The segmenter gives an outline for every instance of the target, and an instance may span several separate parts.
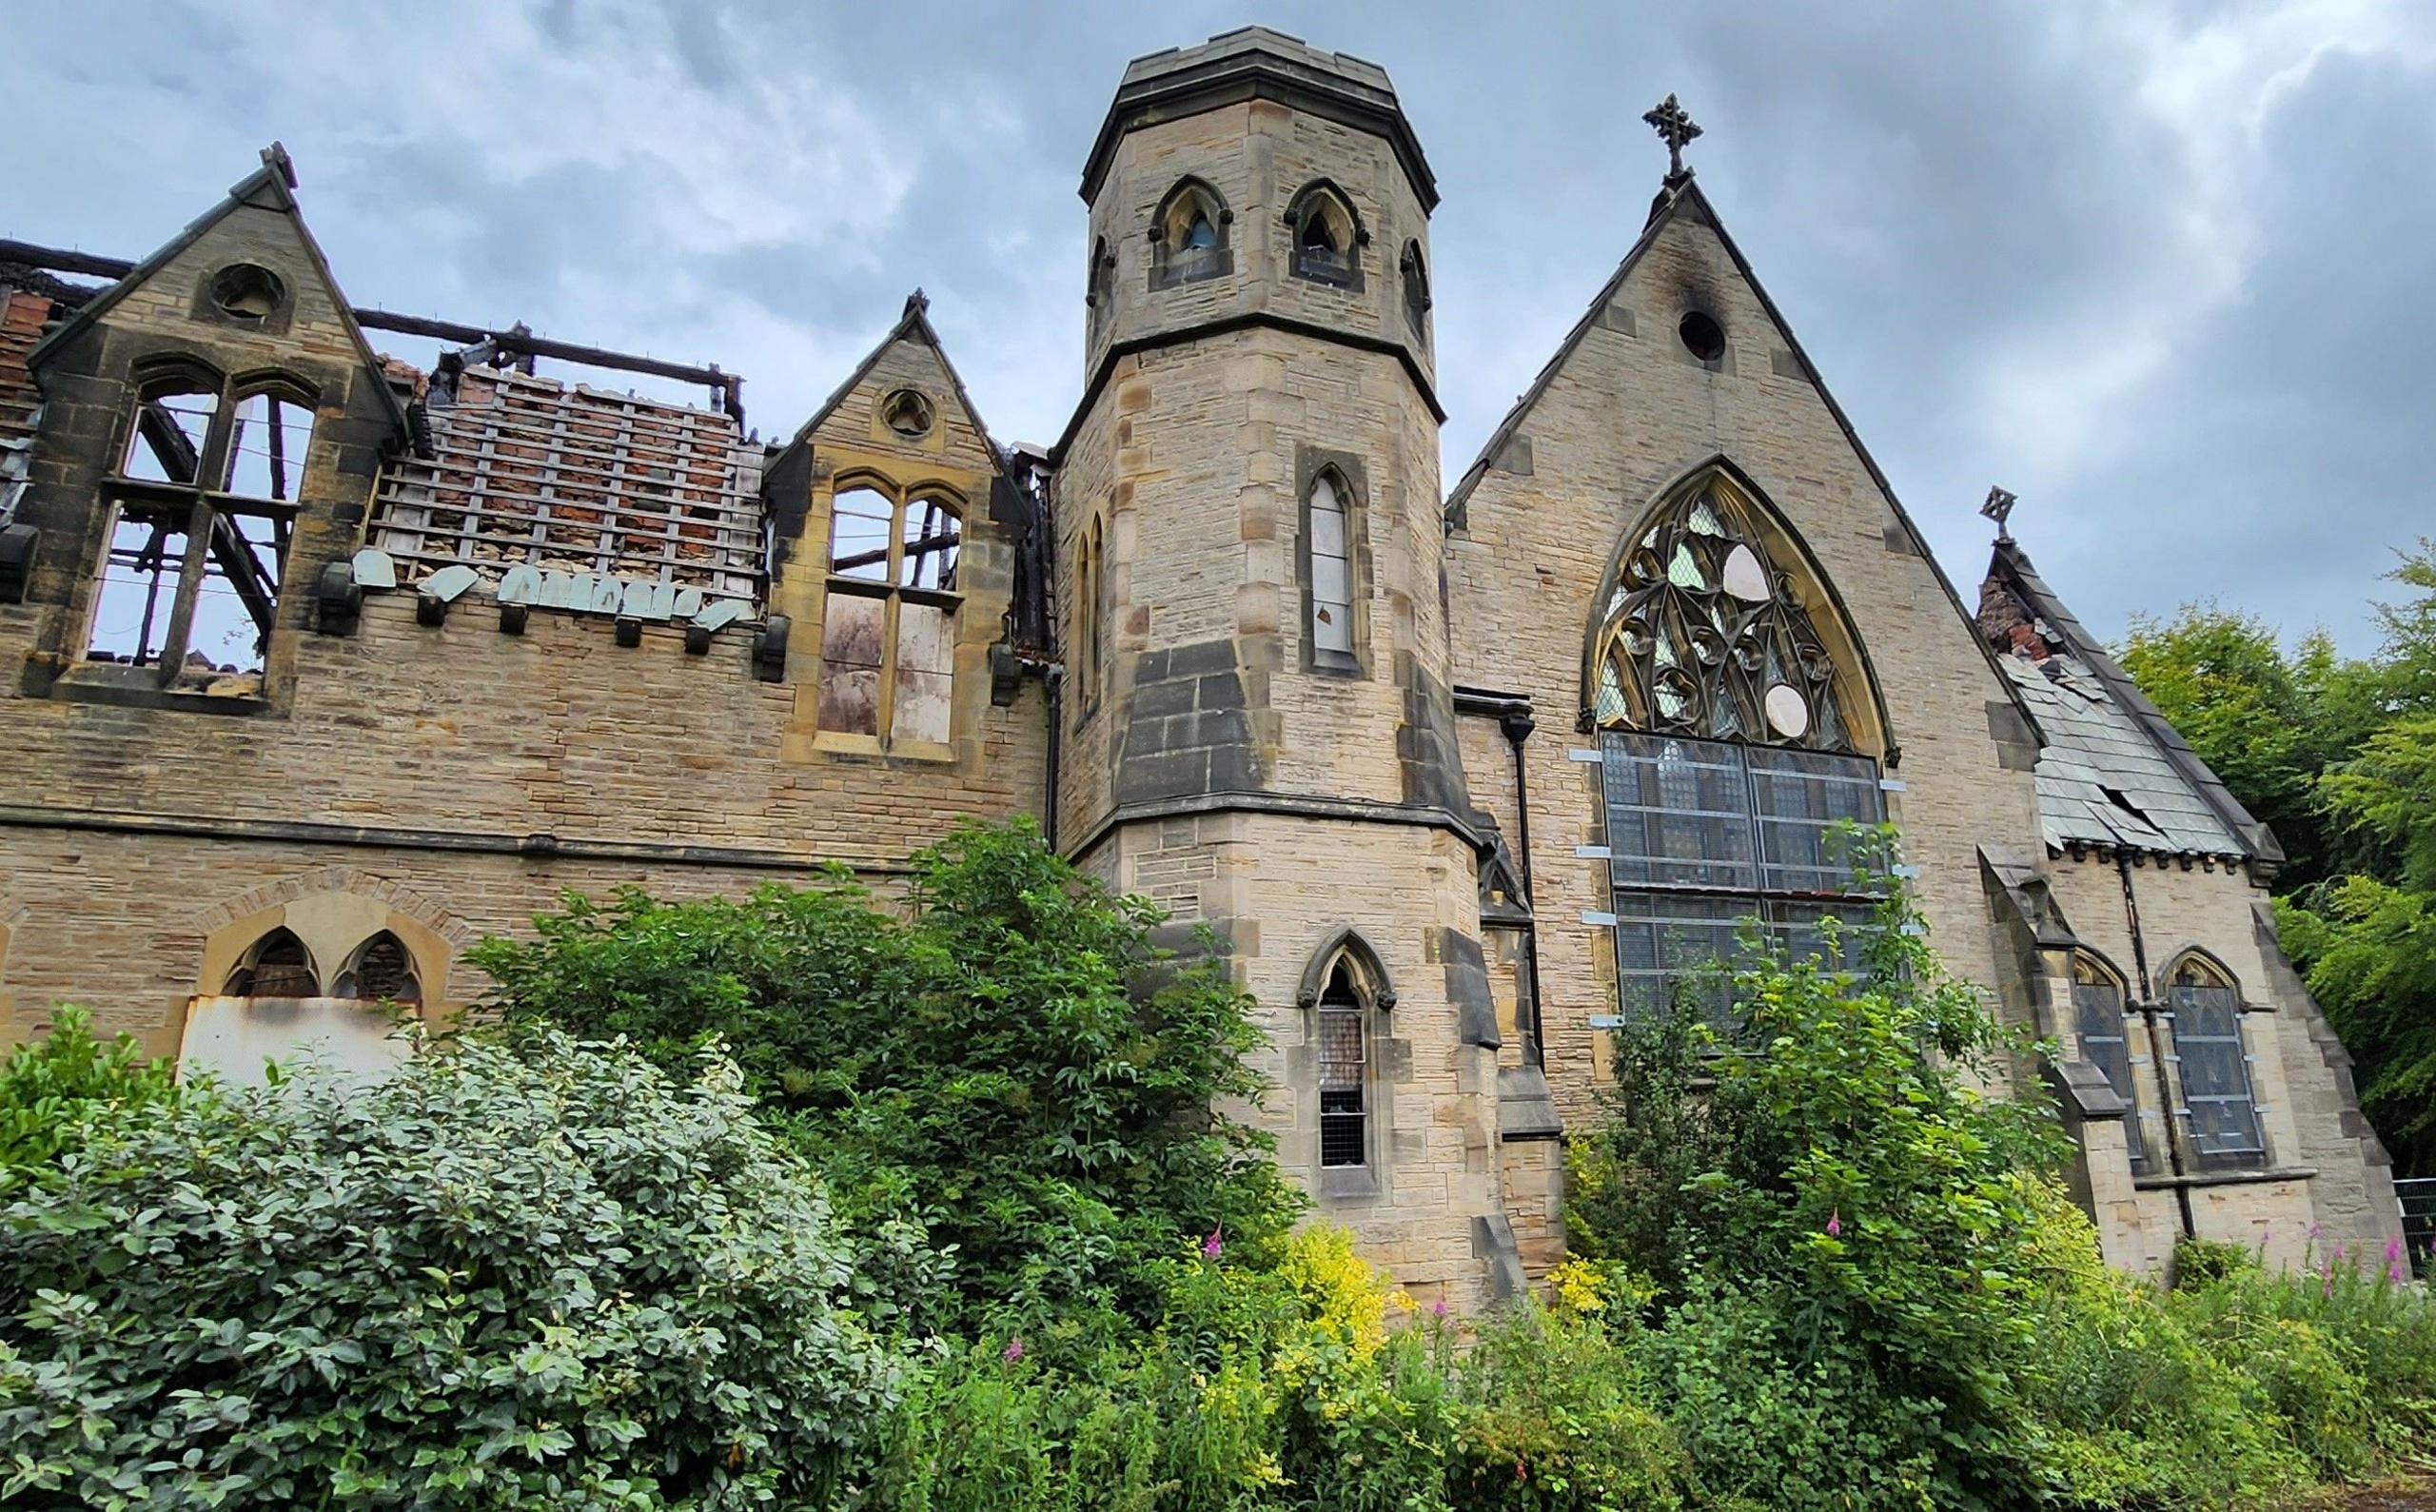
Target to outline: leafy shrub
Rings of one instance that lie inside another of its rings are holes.
[[[88,1017],[81,1009],[61,1009],[46,1037],[15,1048],[0,1070],[0,1192],[55,1167],[64,1156],[82,1148],[93,1119],[167,1106],[180,1094],[168,1064],[145,1060],[132,1037],[121,1035],[105,1042],[91,1033]]]
[[[1539,1512],[1581,1512],[1680,1506],[1682,1456],[1674,1429],[1656,1412],[1640,1339],[1630,1330],[1613,1337],[1591,1319],[1524,1306],[1486,1323],[1470,1348],[1455,1360],[1464,1412],[1450,1468],[1451,1498],[1458,1507]]]
[[[2230,1242],[2205,1239],[2187,1234],[2178,1236],[2172,1252],[2171,1282],[2176,1288],[2192,1289],[2211,1286],[2256,1267],[2258,1258],[2244,1246]]]
[[[1688,1013],[1662,1014],[1620,1034],[1620,1083],[1572,1156],[1579,1179],[1568,1227],[1584,1252],[1656,1272],[1670,1308],[1651,1331],[1660,1395],[1705,1476],[1780,1506],[2019,1500],[2035,1491],[2034,1446],[2017,1377],[2033,1349],[2034,1255],[2045,1171],[2064,1148],[2045,1107],[1982,1095],[2007,1045],[1974,991],[1943,972],[1897,880],[1885,877],[1886,902],[1856,942],[1865,969],[1856,975],[1756,950],[1732,979],[1737,1051],[1726,1053]]]
[[[609,1506],[816,1504],[839,1484],[892,1399],[899,1367],[843,1308],[847,1265],[810,1174],[763,1130],[732,1066],[707,1059],[676,1082],[629,1051],[538,1033],[512,1047],[477,1042],[414,1059],[390,1083],[367,1089],[310,1078],[228,1098],[128,1099],[96,1111],[112,1139],[107,1161],[70,1150],[47,1188],[0,1210],[0,1499],[33,1495],[88,1505]]]
[[[1242,1057],[1258,1040],[1243,999],[1215,967],[1162,971],[1149,933],[1161,915],[1144,899],[1116,897],[1049,851],[1028,820],[998,828],[969,824],[922,854],[907,909],[888,910],[840,874],[819,888],[763,887],[746,900],[663,904],[628,891],[602,907],[571,896],[563,914],[539,920],[536,942],[485,941],[470,956],[499,982],[499,1005],[510,1021],[548,1020],[587,1035],[626,1034],[665,1064],[680,1062],[706,1032],[734,1045],[751,1090],[826,1174],[857,1231],[918,1225],[934,1263],[901,1246],[883,1270],[915,1325],[974,1336],[1023,1328],[1041,1345],[1088,1351],[1109,1325],[1147,1325],[1162,1314],[1162,1265],[1187,1242],[1216,1231],[1245,1249],[1274,1246],[1301,1209],[1301,1198],[1262,1155],[1266,1138],[1211,1109],[1261,1090]]]

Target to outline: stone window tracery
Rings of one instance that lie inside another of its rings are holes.
[[[1738,740],[1842,754],[1855,750],[1839,674],[1789,575],[1772,560],[1753,505],[1722,474],[1712,474],[1697,486],[1681,490],[1626,545],[1593,653],[1595,721],[1703,738]]]
[[[319,975],[304,943],[291,931],[284,927],[269,930],[246,951],[223,989],[224,995],[252,997],[312,997],[320,995]]]
[[[343,968],[332,989],[332,996],[371,1001],[393,1001],[403,1004],[420,1003],[422,992],[411,954],[395,933],[383,929],[364,941]]]
[[[952,729],[958,558],[961,545],[961,504],[935,488],[906,489],[880,478],[843,480],[831,500],[829,579],[823,617],[818,726],[822,731],[869,736],[883,743],[948,741]]]

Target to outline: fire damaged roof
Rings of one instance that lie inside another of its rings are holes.
[[[2042,580],[2016,541],[1999,540],[1982,591],[1978,623],[2004,671],[2035,715],[2044,739],[2034,774],[2046,842],[2055,851],[2083,846],[2248,862],[2270,873],[2285,857],[2270,830],[2253,817]]]

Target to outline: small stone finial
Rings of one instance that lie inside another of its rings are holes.
[[[265,166],[278,171],[284,187],[292,191],[297,187],[298,181],[293,163],[283,144],[275,139],[270,145],[261,150],[260,159]]]
[[[2014,494],[2001,487],[1992,485],[1986,500],[1978,512],[1996,523],[1998,534],[1996,539],[1999,543],[2008,543],[2013,540],[2008,528],[2009,516],[2017,501]]]
[[[1679,104],[1677,96],[1671,92],[1659,106],[1644,113],[1642,119],[1656,129],[1668,147],[1670,160],[1667,181],[1670,185],[1680,184],[1691,175],[1682,163],[1682,148],[1703,132]]]
[[[910,318],[917,314],[926,314],[930,306],[930,303],[924,291],[917,286],[906,299],[902,313],[904,318]]]

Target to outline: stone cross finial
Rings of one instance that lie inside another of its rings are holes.
[[[1666,144],[1670,154],[1670,165],[1667,179],[1670,184],[1678,183],[1690,176],[1682,162],[1682,149],[1690,142],[1702,134],[1702,130],[1680,107],[1675,94],[1670,93],[1660,106],[1644,113],[1642,119],[1656,129]]]
[[[2012,541],[2007,523],[2010,514],[2017,501],[2014,494],[1998,486],[1992,486],[1979,513],[1996,523],[1998,530],[1997,540],[2000,543]]]

